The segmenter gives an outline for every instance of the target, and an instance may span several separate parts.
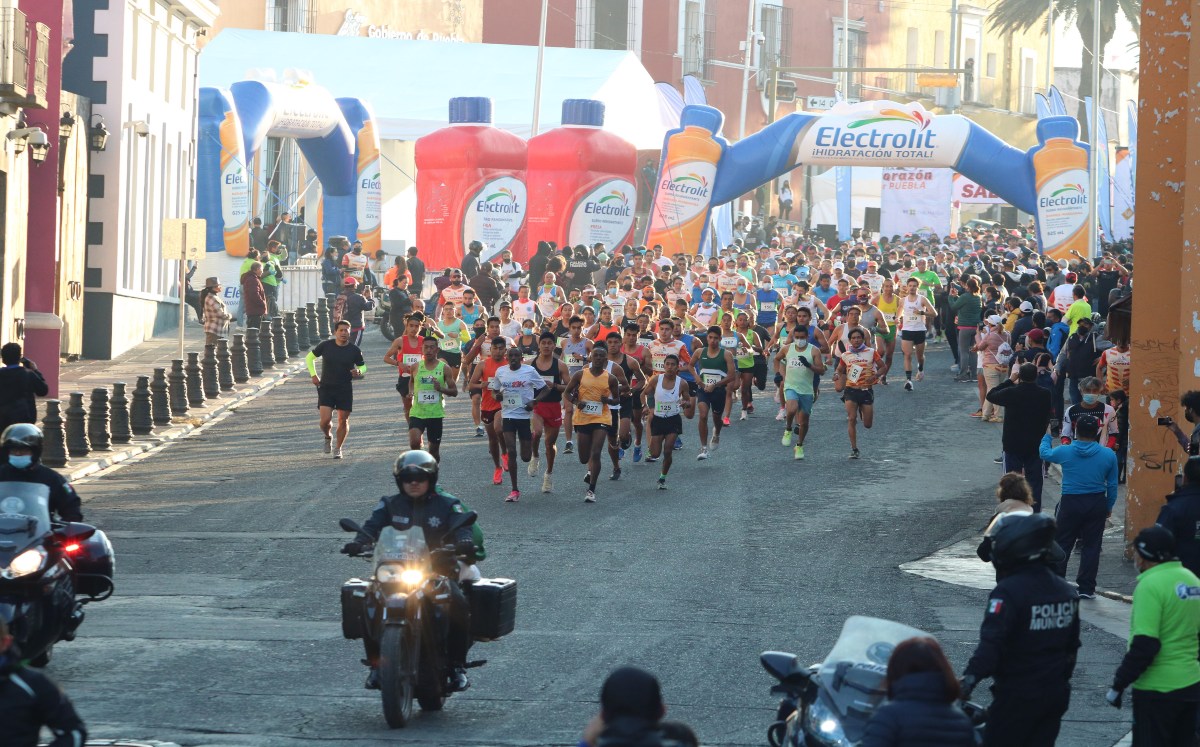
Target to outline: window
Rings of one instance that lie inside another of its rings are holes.
[[[849,40],[848,58],[847,67],[864,67],[864,58],[866,43],[866,33],[863,24],[851,21],[848,34]],[[861,98],[862,89],[861,74],[850,73],[834,75],[837,80],[849,80],[848,85],[839,84],[848,90],[843,90],[843,96],[849,99]],[[841,18],[834,18],[833,66],[838,67],[843,67],[842,50],[843,39],[842,28],[842,22]]]
[[[907,30],[906,68],[914,69],[919,66],[919,29],[910,26]],[[918,76],[916,72],[906,74],[906,92],[915,93],[918,91],[917,80]]]
[[[267,0],[266,7],[267,16],[266,21],[266,30],[271,31],[308,33],[312,31],[315,18],[315,10],[309,0]]]
[[[936,68],[942,68],[947,65],[946,52],[946,32],[938,30],[934,32],[934,53],[933,66]]]
[[[683,62],[682,75],[694,75],[705,80],[711,79],[710,61],[714,55],[716,23],[713,16],[716,0],[686,0],[682,8],[684,16],[681,40]]]
[[[576,0],[576,48],[584,48],[634,51],[640,55],[641,37],[641,10],[642,0]]]
[[[1036,51],[1025,48],[1021,49],[1021,62],[1018,95],[1018,107],[1020,112],[1026,114],[1035,114],[1035,94],[1036,88],[1035,75],[1037,59]]]
[[[995,78],[997,70],[997,53],[987,53],[986,58],[985,77],[990,78]]]
[[[763,73],[762,80],[766,81],[770,70],[775,67],[787,67],[790,63],[790,57],[792,13],[791,9],[774,4],[763,3],[760,8],[758,30],[763,36],[763,42],[760,48],[759,59],[759,68]]]

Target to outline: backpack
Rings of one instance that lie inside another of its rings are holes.
[[[1007,367],[1011,361],[1013,356],[1013,349],[1007,342],[1003,342],[996,350],[995,355],[997,365]]]
[[[334,323],[335,325],[343,320],[345,314],[347,303],[347,297],[346,293],[340,293],[337,297],[334,303],[332,314]]]

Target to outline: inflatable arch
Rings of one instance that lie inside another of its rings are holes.
[[[802,165],[927,167],[952,169],[977,182],[1021,210],[1036,216],[1042,252],[1054,258],[1067,257],[1072,249],[1087,252],[1088,146],[1078,141],[1079,127],[1074,117],[1047,117],[1036,124],[1039,144],[1027,152],[1013,148],[962,115],[933,115],[917,104],[873,101],[840,105],[824,113],[792,113],[733,145],[720,136],[724,117],[719,110],[705,106],[685,106],[679,128],[666,134],[646,244],[662,244],[667,255],[677,251],[693,253],[706,244],[712,210]]]

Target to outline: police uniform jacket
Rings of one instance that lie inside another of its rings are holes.
[[[68,699],[58,687],[42,673],[21,666],[11,650],[5,654],[0,654],[0,744],[4,747],[35,747],[39,742],[39,732],[42,726],[48,727],[55,736],[48,747],[76,747],[83,744],[87,737],[84,725]]]
[[[431,548],[455,545],[461,541],[471,541],[473,537],[471,527],[460,528],[453,536],[447,536],[446,529],[453,515],[465,513],[465,506],[455,497],[437,487],[423,500],[415,500],[405,494],[401,493],[382,498],[363,527],[363,532],[373,540],[377,540],[382,530],[389,525],[398,530],[405,530],[417,525],[423,529],[426,543]]]
[[[78,495],[64,477],[52,469],[41,464],[35,464],[28,468],[19,469],[4,463],[0,468],[0,483],[17,482],[42,484],[50,488],[49,505],[51,513],[64,521],[73,522],[82,521],[81,502]]]

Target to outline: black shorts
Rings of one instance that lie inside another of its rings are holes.
[[[671,434],[681,434],[683,429],[682,417],[679,414],[667,417],[652,416],[650,419],[650,435],[663,436]]]
[[[874,398],[873,393],[873,389],[869,388],[865,389],[847,387],[843,390],[841,398],[843,402],[854,402],[861,406],[873,405]]]
[[[631,419],[634,411],[634,404],[635,398],[631,396],[626,398],[622,398],[620,404],[620,418],[625,419]]]
[[[334,388],[318,387],[318,407],[329,407],[339,411],[348,412],[352,412],[353,394],[352,389],[348,388]]]
[[[602,431],[606,434],[609,433],[612,427],[608,424],[598,423],[590,423],[574,426],[574,430],[578,433],[594,434],[598,431]]]
[[[693,380],[683,379],[684,383],[688,386],[691,397],[696,397],[699,390],[698,384]]]
[[[399,376],[395,389],[398,393],[405,397],[410,397],[411,381],[411,376]]]
[[[529,440],[532,434],[531,427],[531,419],[527,418],[508,418],[506,417],[502,419],[502,432],[508,433],[509,432],[516,433],[518,437],[525,440]]]
[[[481,410],[481,422],[488,424],[492,424],[496,416],[502,411],[499,409],[492,410]]]
[[[610,424],[611,432],[616,433],[619,427],[619,421],[621,418],[624,410],[610,409],[611,422]]]
[[[439,349],[437,357],[446,363],[450,367],[457,369],[461,367],[462,361],[462,356],[461,352],[452,352]]]
[[[902,341],[908,341],[917,344],[924,344],[926,340],[926,331],[915,331],[901,330],[901,337]]]
[[[424,433],[431,444],[436,444],[441,442],[443,434],[444,418],[426,418],[410,417],[408,421],[409,429],[421,431]]]
[[[699,403],[709,404],[710,408],[723,410],[727,397],[727,390],[725,387],[716,388],[710,393],[700,389],[696,395]]]

